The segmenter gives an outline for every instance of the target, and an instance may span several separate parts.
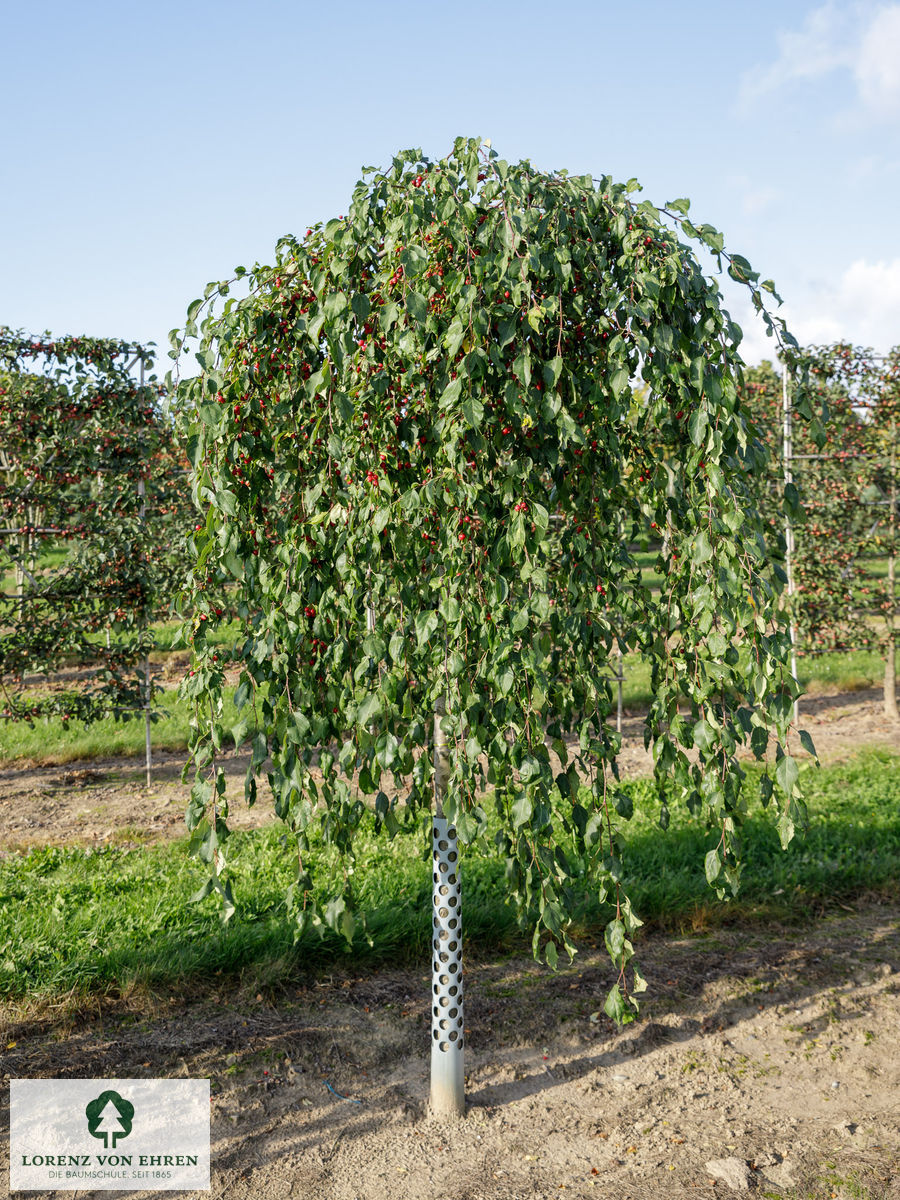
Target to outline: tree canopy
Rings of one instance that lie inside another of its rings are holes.
[[[466,845],[493,831],[506,851],[510,895],[534,922],[534,950],[555,964],[559,944],[569,949],[569,887],[587,875],[612,905],[605,940],[620,974],[606,1009],[620,1020],[640,979],[627,974],[634,928],[620,825],[631,813],[618,785],[609,665],[617,647],[640,652],[652,661],[654,699],[645,725],[659,777],[674,779],[676,795],[708,817],[713,834],[704,868],[714,887],[737,889],[743,770],[736,757],[743,744],[765,763],[763,801],[779,786],[778,824],[785,844],[802,814],[797,762],[786,750],[795,689],[786,666],[790,643],[776,608],[783,578],[771,566],[748,480],[765,462],[765,449],[749,432],[738,395],[740,334],[693,246],[703,246],[741,283],[788,354],[796,344],[762,302],[773,291],[711,226],[690,223],[686,199],[660,208],[635,198],[638,186],[508,163],[479,141],[458,139],[450,156],[434,163],[415,150],[399,154],[388,171],[367,170],[345,215],[278,243],[275,262],[209,286],[173,339],[176,360],[187,338],[198,337],[200,374],[178,385],[178,401],[204,522],[195,535],[199,605],[186,631],[196,655],[186,692],[197,701],[192,749],[197,770],[189,813],[194,848],[212,864],[211,884],[231,902],[225,851],[228,809],[220,757],[228,738],[253,750],[245,793],[252,803],[264,765],[279,814],[295,838],[299,873],[288,899],[300,929],[324,920],[353,938],[352,873],[321,913],[312,911],[304,851],[313,821],[345,853],[369,804],[390,836],[431,809],[433,719],[443,706],[450,770],[445,808]],[[239,722],[229,730],[222,714],[226,663],[205,644],[217,613],[202,601],[205,587],[229,579],[239,594]],[[647,534],[666,537],[660,593],[646,585],[628,545]],[[243,275],[249,294],[228,294]]]

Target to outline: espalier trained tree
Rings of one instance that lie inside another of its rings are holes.
[[[171,423],[161,407],[151,348],[105,338],[32,336],[0,326],[0,581],[0,723],[52,716],[89,722],[111,715],[128,720],[144,710],[153,697],[144,659],[154,643],[149,621],[168,608],[172,585],[186,576],[186,533],[192,506],[182,459],[176,454]],[[40,694],[22,686],[22,677],[31,672],[51,673],[75,663],[96,668],[82,683]],[[142,387],[132,373],[137,363],[149,376]]]
[[[637,919],[628,901],[618,818],[631,815],[617,784],[609,663],[617,644],[652,660],[654,699],[645,725],[660,777],[672,775],[687,803],[708,817],[714,832],[704,868],[718,890],[739,885],[738,830],[744,810],[737,750],[746,741],[765,765],[763,800],[780,784],[779,827],[785,844],[802,814],[797,763],[785,750],[793,702],[787,636],[774,615],[778,590],[745,483],[764,455],[748,434],[737,398],[739,336],[685,239],[699,239],[748,287],[773,330],[747,260],[725,254],[720,233],[688,222],[686,200],[662,209],[630,199],[638,187],[509,164],[475,140],[458,139],[450,156],[435,163],[410,150],[357,186],[347,215],[278,244],[276,265],[251,271],[249,295],[200,316],[230,284],[211,284],[173,340],[176,360],[186,337],[200,337],[200,375],[179,383],[178,398],[205,523],[196,532],[200,608],[190,625],[196,660],[185,690],[197,700],[193,750],[197,770],[188,816],[195,848],[212,866],[211,884],[231,903],[224,853],[228,811],[222,767],[224,663],[204,640],[216,617],[202,590],[223,575],[235,582],[242,628],[235,745],[251,740],[248,798],[266,761],[276,811],[295,837],[299,872],[288,901],[300,929],[323,920],[352,939],[356,927],[349,888],[314,912],[306,849],[313,821],[348,855],[368,804],[389,836],[419,816],[433,829],[435,894],[432,1101],[438,1112],[462,1110],[462,1005],[457,840],[471,849],[489,824],[480,799],[490,788],[513,901],[534,918],[534,951],[555,966],[559,945],[574,953],[567,933],[570,885],[589,877],[611,905],[605,941],[619,975],[605,1004],[609,1016],[628,1021],[644,983],[630,962]],[[650,528],[668,531],[664,586],[657,596],[644,585],[627,543]],[[554,779],[549,748],[564,765]],[[251,707],[260,731],[248,734]]]
[[[746,372],[741,402],[770,453],[767,474],[755,476],[757,502],[776,537],[784,522],[783,495],[791,499],[795,541],[793,567],[795,588],[790,607],[802,654],[833,650],[876,649],[885,660],[884,707],[887,718],[898,721],[896,690],[897,417],[900,404],[900,348],[881,359],[870,349],[839,343],[807,348],[803,355],[808,371],[807,392],[829,413],[825,441],[814,442],[809,425],[800,424],[792,431],[791,484],[784,488],[784,450],[782,382],[769,362]],[[886,557],[886,575],[873,568],[873,558]]]

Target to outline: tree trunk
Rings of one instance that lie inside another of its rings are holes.
[[[898,709],[896,693],[896,647],[893,641],[887,646],[886,655],[884,681],[884,709],[886,717],[896,723],[900,723],[900,713]]]
[[[445,733],[440,723],[447,710],[442,697],[435,705],[434,732],[434,775],[435,815],[433,821],[433,931],[431,1109],[437,1117],[460,1117],[465,1115],[462,953],[458,844],[456,830],[443,815],[443,806],[449,774],[449,757]]]
[[[888,575],[887,598],[888,603],[887,620],[887,634],[885,650],[884,705],[885,716],[890,720],[900,723],[896,692],[896,643],[894,627],[895,586],[895,571],[896,557],[892,546],[888,562]]]

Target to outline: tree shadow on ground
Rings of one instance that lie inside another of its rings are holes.
[[[35,1003],[4,1006],[0,1028],[5,1078],[210,1077],[216,1102],[227,1115],[231,1104],[253,1138],[297,1111],[295,1150],[314,1147],[320,1155],[335,1138],[355,1138],[388,1121],[417,1122],[426,1117],[429,979],[422,969],[357,972],[351,964],[316,976],[302,976],[267,993],[247,993],[236,980],[207,981],[179,994],[141,991],[56,1002],[56,1008]],[[497,961],[470,947],[466,975],[467,1055],[476,1078],[468,1091],[469,1108],[492,1110],[597,1072],[610,1072],[665,1045],[685,1045],[699,1034],[726,1030],[761,1011],[788,1003],[797,1008],[826,991],[846,1016],[854,1016],[854,991],[864,974],[900,971],[900,907],[872,903],[853,913],[828,914],[810,927],[721,929],[700,936],[655,934],[642,940],[641,962],[652,989],[646,1016],[620,1031],[598,1011],[611,982],[611,967],[596,949],[555,975],[523,957]],[[516,1074],[513,1079],[478,1083],[481,1066],[500,1062]]]

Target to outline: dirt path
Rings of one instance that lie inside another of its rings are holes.
[[[443,1127],[427,1115],[428,980],[421,973],[337,971],[269,997],[226,991],[196,999],[136,996],[57,1015],[36,1008],[0,1019],[3,1052],[0,1103],[8,1105],[7,1077],[101,1077],[183,1076],[211,1078],[213,1175],[209,1198],[231,1200],[501,1200],[564,1197],[616,1200],[733,1194],[721,1171],[759,1196],[877,1200],[900,1197],[900,908],[874,905],[822,919],[813,929],[717,930],[713,935],[643,939],[641,957],[652,988],[641,1020],[621,1033],[596,1012],[610,983],[608,962],[593,952],[555,977],[526,959],[482,963],[472,949],[466,973],[468,1119]]]
[[[18,763],[0,768],[0,852],[36,844],[72,842],[93,845],[109,842],[128,843],[181,836],[185,831],[183,816],[190,786],[180,783],[184,754],[160,753],[156,754],[152,789],[145,790],[143,761],[135,758],[96,759],[59,766]],[[879,689],[804,697],[802,725],[810,731],[823,762],[841,761],[864,745],[885,746],[900,752],[900,731],[884,719]],[[264,780],[257,807],[247,809],[243,800],[243,782],[250,755],[232,753],[223,757],[232,809],[231,825],[236,829],[255,827],[274,819]],[[643,745],[643,715],[627,714],[623,726],[624,742],[619,761],[623,778],[652,773],[652,758]]]

